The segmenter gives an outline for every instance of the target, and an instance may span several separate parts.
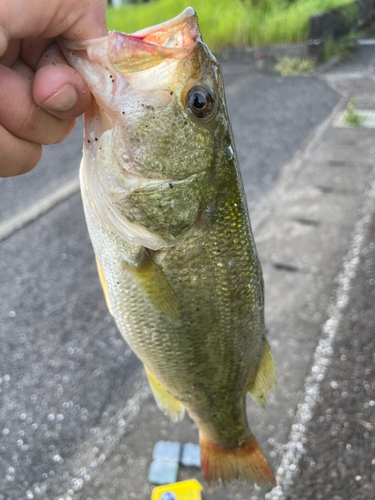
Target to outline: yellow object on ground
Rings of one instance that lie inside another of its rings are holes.
[[[190,480],[184,481],[172,484],[160,486],[153,489],[151,500],[202,500],[201,492],[203,491],[203,488],[197,480],[192,479]]]

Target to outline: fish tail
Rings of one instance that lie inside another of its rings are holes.
[[[237,479],[241,479],[251,483],[256,483],[263,486],[276,486],[275,476],[254,436],[251,436],[249,440],[235,448],[228,448],[211,442],[206,435],[200,432],[201,466],[203,474],[208,483],[216,483],[220,480],[224,483]]]

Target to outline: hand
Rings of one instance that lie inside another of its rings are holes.
[[[38,162],[42,152],[42,144],[53,144],[63,141],[71,132],[75,126],[77,117],[90,108],[92,96],[88,88],[79,75],[70,67],[57,46],[56,37],[60,35],[73,40],[82,40],[104,36],[107,34],[105,16],[106,0],[0,0],[0,178],[29,172]]]

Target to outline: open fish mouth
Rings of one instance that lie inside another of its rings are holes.
[[[200,38],[200,34],[197,23],[197,16],[195,10],[189,6],[179,15],[173,19],[146,29],[140,30],[131,35],[146,42],[169,48],[181,48],[191,46]]]
[[[122,107],[120,101],[129,88],[140,92],[172,90],[173,82],[172,76],[180,62],[195,52],[202,41],[198,25],[198,20],[195,10],[189,7],[175,18],[152,27],[143,29],[132,34],[127,34],[116,31],[109,32],[108,36],[92,40],[82,41],[59,39],[59,43],[68,61],[83,77],[101,108],[113,118],[115,113],[109,111]],[[164,105],[168,96],[160,97],[160,106]],[[151,104],[145,101],[145,105]]]
[[[189,7],[175,18],[152,27],[143,29],[131,34],[127,34],[115,31],[109,32],[108,36],[94,40],[84,41],[60,40],[64,50],[86,51],[88,59],[97,60],[103,63],[105,54],[106,62],[111,64],[116,71],[124,74],[142,71],[156,66],[167,58],[182,56],[191,50],[197,42],[202,40],[198,26],[196,11]]]

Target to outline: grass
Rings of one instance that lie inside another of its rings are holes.
[[[356,105],[356,101],[354,100],[350,100],[348,104],[346,112],[344,118],[344,122],[348,125],[352,127],[359,127],[362,123],[364,119],[364,117],[357,112]]]
[[[108,8],[107,17],[109,29],[131,33],[138,30],[167,20],[177,15],[189,6],[194,7],[198,14],[200,27],[204,40],[213,50],[217,50],[224,46],[259,45],[266,44],[299,42],[306,41],[308,37],[308,19],[313,14],[331,8],[351,2],[351,0],[207,0],[154,0],[148,3],[127,4],[118,9]]]
[[[364,34],[357,31],[354,31],[349,34],[340,38],[335,40],[329,38],[325,43],[323,57],[324,60],[328,60],[333,56],[338,56],[345,59],[351,58],[354,49],[357,45],[357,40]]]
[[[283,76],[307,76],[311,74],[315,69],[315,63],[313,60],[305,58],[289,57],[282,57],[275,66],[275,70],[279,72]]]

